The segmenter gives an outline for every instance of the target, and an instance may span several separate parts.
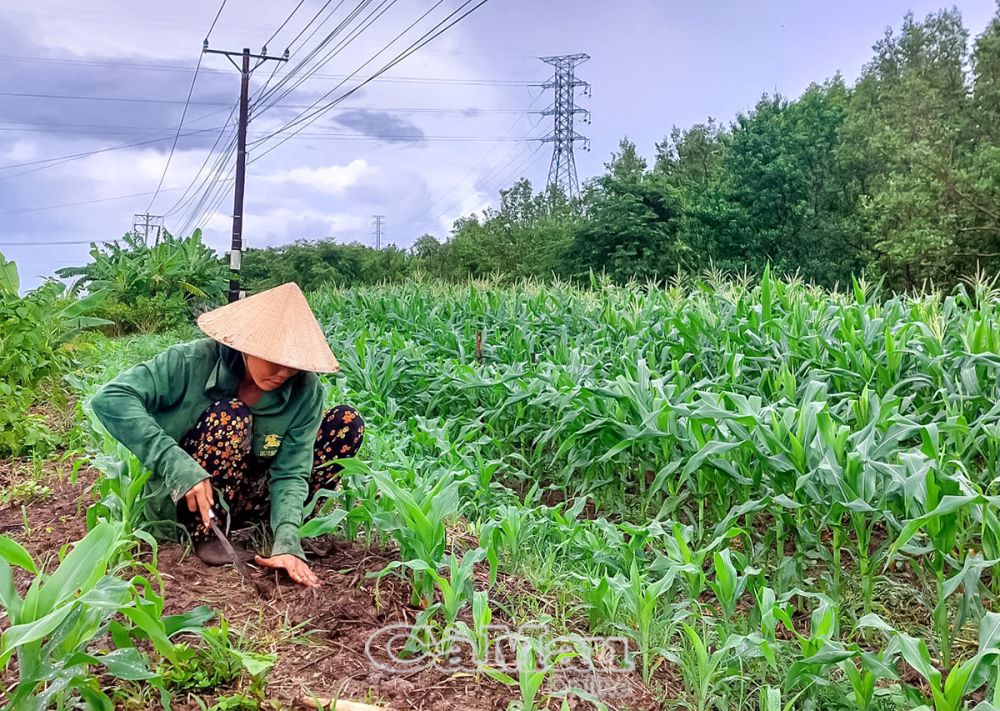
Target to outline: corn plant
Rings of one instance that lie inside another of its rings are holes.
[[[735,649],[742,641],[738,636],[732,636],[723,644],[711,651],[705,635],[700,634],[696,628],[686,623],[681,624],[687,642],[680,658],[682,670],[689,690],[693,693],[694,699],[692,706],[699,711],[706,711],[715,708],[720,684]]]
[[[488,594],[484,591],[474,591],[472,595],[472,626],[468,625],[465,621],[461,620],[454,622],[455,632],[461,640],[467,642],[478,669],[482,669],[486,663],[492,642],[490,634],[490,627],[492,620],[492,610],[489,604]]]
[[[459,504],[459,482],[449,475],[436,477],[432,482],[425,479],[416,481],[417,486],[411,490],[404,489],[384,473],[376,472],[374,476],[383,498],[393,508],[376,510],[372,516],[373,523],[382,531],[391,533],[398,543],[403,562],[419,561],[422,565],[411,567],[413,578],[411,604],[426,609],[432,601],[435,580],[431,573],[437,570],[444,558],[446,538],[445,522],[457,512]]]
[[[950,668],[945,676],[935,667],[925,642],[901,633],[897,634],[890,646],[927,682],[931,692],[932,706],[921,706],[916,711],[959,711],[964,708],[967,696],[981,688],[990,678],[1000,651],[1000,613],[987,613],[982,620],[979,631],[979,643],[977,653],[969,659]]]
[[[664,618],[659,614],[663,605],[662,600],[673,586],[674,576],[669,574],[656,579],[649,579],[640,571],[637,561],[633,558],[627,577],[619,575],[609,580],[610,586],[616,590],[622,631],[634,639],[637,645],[644,679],[648,680],[659,662],[671,656],[663,644],[669,635],[673,621],[670,617]]]
[[[516,643],[516,678],[500,670],[489,668],[484,669],[484,673],[496,681],[518,689],[521,695],[514,707],[517,711],[534,711],[539,708],[540,694],[547,677],[563,663],[576,656],[576,652],[566,651],[560,652],[550,658],[544,653],[540,654],[539,641],[529,638],[517,638]]]
[[[935,605],[933,611],[933,623],[942,662],[946,667],[950,665],[953,629],[948,617],[948,599],[958,588],[959,583],[966,582],[967,576],[957,576],[953,585],[946,580],[951,553],[958,547],[960,551],[965,548],[963,538],[973,528],[969,524],[970,511],[976,511],[984,507],[1000,505],[997,499],[976,494],[943,494],[942,486],[958,491],[959,483],[952,479],[942,479],[928,465],[925,476],[925,493],[919,505],[925,510],[922,514],[906,522],[889,551],[890,557],[903,549],[918,532],[922,531],[931,543],[931,548],[926,554],[917,552],[919,558],[932,574],[935,585]]]
[[[733,553],[728,548],[714,554],[714,579],[708,583],[720,604],[726,620],[732,621],[735,616],[737,605],[745,592],[750,578],[758,573],[759,570],[746,566],[741,574],[733,563]]]
[[[869,711],[873,706],[878,682],[885,680],[898,680],[898,675],[895,668],[896,656],[896,648],[890,644],[888,648],[874,653],[857,645],[851,645],[854,656],[841,662],[839,666],[844,673],[852,690],[855,702],[859,711]],[[876,614],[870,613],[857,621],[856,630],[871,628],[875,629],[891,640],[896,632]]]
[[[41,573],[29,554],[10,538],[0,538],[0,601],[10,624],[0,637],[0,667],[6,669],[12,658],[17,658],[18,680],[10,696],[13,709],[41,709],[64,703],[75,695],[93,707],[109,708],[111,703],[90,670],[94,667],[115,678],[161,685],[158,675],[150,669],[148,657],[135,646],[136,639],[147,638],[164,657],[177,660],[179,653],[169,638],[181,631],[197,629],[208,618],[204,609],[193,610],[188,616],[165,618],[162,614],[163,599],[141,575],[130,580],[114,575],[120,572],[119,555],[130,543],[122,523],[102,521],[75,545],[52,574]],[[22,599],[14,588],[11,564],[35,575]],[[88,648],[106,632],[110,634],[116,648],[106,653],[94,654]],[[127,624],[113,618],[120,613]]]

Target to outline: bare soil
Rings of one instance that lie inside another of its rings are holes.
[[[342,541],[335,544],[329,554],[310,562],[323,584],[318,590],[301,588],[282,575],[253,572],[269,583],[270,600],[263,598],[252,581],[244,581],[235,567],[209,567],[180,545],[163,543],[158,550],[158,568],[165,584],[166,614],[179,613],[206,603],[225,616],[234,632],[242,632],[277,655],[278,662],[269,676],[266,697],[272,708],[299,708],[312,696],[362,701],[395,709],[492,711],[506,708],[520,693],[482,674],[476,675],[426,663],[423,668],[390,668],[384,633],[374,638],[370,654],[365,649],[374,633],[392,624],[412,624],[421,610],[411,607],[409,584],[392,574],[382,578],[368,577],[395,559],[393,551]],[[83,469],[76,484],[54,476],[46,483],[54,492],[42,500],[0,509],[0,532],[16,538],[40,560],[53,559],[63,545],[79,540],[86,532],[84,512],[91,499],[87,488],[97,472]],[[575,686],[595,690],[610,708],[649,711],[663,707],[636,672],[615,671],[596,675],[569,669],[551,675],[552,688]],[[533,594],[530,582],[506,577],[490,595]],[[676,682],[664,671],[653,681],[663,694],[677,689]],[[194,699],[175,698],[174,709],[197,709]],[[592,704],[570,697],[571,709],[593,708]],[[486,571],[477,573],[477,583],[486,583]],[[504,624],[502,616],[495,613],[494,624]],[[559,708],[561,700],[553,699],[549,708]],[[218,695],[233,689],[216,689]]]

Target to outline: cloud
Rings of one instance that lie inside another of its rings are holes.
[[[0,124],[13,130],[0,131],[0,241],[26,243],[22,246],[0,245],[0,251],[19,262],[28,288],[56,268],[87,261],[87,244],[44,244],[116,238],[131,227],[135,213],[165,215],[167,227],[178,234],[195,220],[204,228],[206,243],[223,253],[231,240],[232,180],[219,195],[198,174],[237,97],[240,77],[223,56],[205,55],[183,130],[213,129],[180,138],[158,197],[151,200],[162,175],[203,36],[217,9],[194,0],[175,0],[169,14],[135,10],[131,0],[97,0],[68,12],[64,0],[36,0],[17,11],[0,10],[0,44],[22,61],[9,60],[3,92],[158,99],[150,103],[0,96]],[[252,111],[243,232],[251,248],[327,237],[372,244],[372,214],[386,215],[383,242],[406,246],[429,228],[440,234],[460,212],[481,207],[496,188],[480,176],[502,173],[506,143],[492,152],[490,141],[438,141],[427,134],[492,137],[509,133],[514,117],[465,107],[522,107],[524,88],[481,84],[455,85],[397,80],[375,81],[277,149],[259,139],[278,130],[326,93],[339,94],[339,78],[362,64],[385,44],[383,38],[360,36],[329,64],[266,110]],[[478,55],[456,54],[469,48],[464,22],[399,67],[403,76],[473,79],[504,74]],[[243,47],[250,37],[266,38],[288,14],[288,8],[261,0],[244,0],[247,13],[224,12],[210,40],[212,48]],[[425,9],[417,0],[402,0],[380,22],[387,30],[404,27]],[[157,136],[162,142],[106,151],[72,160],[15,167],[11,165],[109,148]],[[255,97],[273,69],[265,64],[251,79]],[[449,108],[442,114],[409,113],[391,107]],[[273,89],[287,70],[283,65],[268,84]],[[319,41],[317,36],[302,47],[299,58]],[[283,31],[285,41],[295,36],[297,26]],[[218,152],[212,154],[207,167],[214,167]]]
[[[351,161],[345,165],[334,165],[315,167],[309,167],[303,166],[281,171],[262,177],[264,181],[277,184],[292,184],[307,187],[319,192],[334,194],[341,194],[349,188],[356,185],[364,179],[375,175],[378,171],[370,165],[367,160],[359,158]]]
[[[193,69],[187,70],[177,62],[145,57],[98,56],[84,58],[66,51],[51,51],[31,42],[0,17],[0,44],[18,47],[16,55],[7,61],[3,90],[7,95],[0,98],[0,119],[5,129],[0,141],[7,144],[31,137],[90,144],[112,145],[166,137],[163,141],[147,144],[156,152],[168,152],[190,86]],[[238,73],[207,70],[199,74],[192,102],[186,115],[183,135],[179,141],[181,148],[206,148],[214,141],[238,95]]]
[[[333,119],[335,123],[370,137],[378,138],[387,143],[404,143],[421,144],[425,143],[425,133],[410,120],[390,112],[361,109],[356,109],[342,112]]]

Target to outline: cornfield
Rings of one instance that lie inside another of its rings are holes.
[[[668,709],[1000,709],[1000,614],[993,611],[1000,586],[1000,495],[994,482],[1000,446],[998,294],[987,281],[974,281],[948,295],[890,296],[860,281],[845,292],[828,292],[797,281],[778,281],[766,273],[759,282],[713,278],[679,280],[666,289],[595,282],[586,290],[560,284],[422,283],[316,292],[309,296],[343,367],[329,382],[328,401],[354,404],[369,423],[364,455],[348,461],[341,486],[309,502],[302,538],[328,534],[398,551],[398,558],[377,575],[406,581],[418,624],[406,645],[411,654],[459,631],[480,660],[488,659],[493,616],[629,640],[629,661]],[[95,583],[113,588],[126,611],[162,605],[155,584],[124,577],[138,540],[153,542],[131,519],[146,473],[90,421],[97,463],[107,474],[94,488],[102,498],[87,515],[91,531],[114,531],[116,547],[86,585],[70,585],[56,603],[86,609]],[[190,650],[172,641],[181,621],[158,627],[129,611],[135,632],[100,614],[86,639],[117,628],[118,652],[81,657],[84,638],[66,652],[78,661],[66,693],[98,694],[85,672],[103,662],[113,676],[146,680],[167,695],[171,671]],[[535,648],[521,647],[516,674],[482,665],[476,678],[510,686],[523,708],[555,708],[562,698],[550,691]],[[28,608],[8,581],[0,580],[4,605],[15,625],[4,633],[3,656],[56,652],[44,626],[23,640]],[[559,604],[512,610],[502,589],[512,576],[529,581],[539,598]],[[8,540],[0,556],[51,586],[25,551]],[[124,342],[104,341],[107,369],[122,356]],[[106,376],[95,374],[75,384],[86,395]],[[45,679],[22,678],[18,693],[26,696]],[[157,642],[152,652],[129,642],[145,635]],[[199,609],[183,624],[208,620]],[[274,660],[251,667],[263,676]]]
[[[422,285],[315,293],[313,302],[345,367],[338,394],[369,414],[375,444],[357,474],[357,496],[377,498],[371,516],[385,522],[398,504],[393,482],[440,520],[464,516],[490,555],[544,589],[558,589],[575,598],[594,632],[625,633],[634,641],[647,679],[666,665],[680,670],[696,708],[774,708],[843,706],[845,694],[857,708],[909,708],[928,702],[935,710],[998,705],[999,618],[991,611],[1000,580],[994,572],[1000,553],[995,476],[1000,448],[998,296],[989,283],[975,282],[946,295],[888,297],[860,281],[842,294],[765,276],[759,284],[710,278],[659,289],[596,284],[587,292],[564,286]],[[446,549],[443,529],[426,534],[440,545],[412,548],[414,559],[441,566]],[[900,682],[902,664],[914,669],[924,682]],[[431,590],[434,583],[415,570],[415,590]],[[420,537],[414,521],[406,518],[404,536]]]

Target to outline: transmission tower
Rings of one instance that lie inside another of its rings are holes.
[[[373,225],[376,246],[376,250],[380,250],[382,238],[384,222],[384,215],[373,215],[374,220]]]
[[[590,84],[575,77],[575,66],[591,58],[586,53],[543,57],[541,61],[554,66],[554,77],[541,86],[555,90],[553,102],[542,114],[554,116],[553,132],[541,140],[553,143],[553,152],[547,180],[547,188],[558,187],[568,198],[576,197],[579,191],[573,147],[576,141],[584,142],[584,150],[589,150],[589,139],[575,131],[575,119],[578,114],[583,114],[583,120],[590,124],[590,112],[575,103],[576,87],[584,87],[584,95],[590,96]]]

